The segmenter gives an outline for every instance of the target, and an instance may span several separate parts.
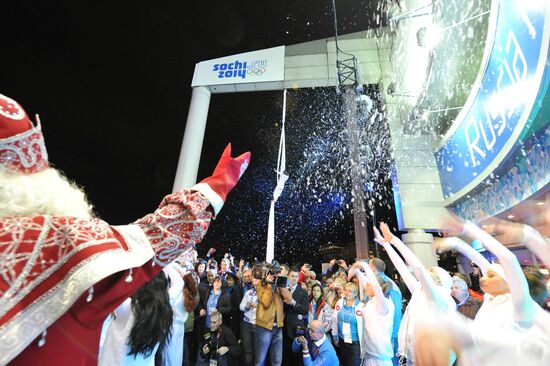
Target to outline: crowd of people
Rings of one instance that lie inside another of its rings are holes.
[[[474,224],[452,217],[444,225],[447,237],[437,242],[437,251],[457,251],[474,264],[474,274],[452,273],[438,266],[427,268],[384,222],[374,228],[375,240],[389,257],[385,260],[374,257],[348,265],[343,259],[332,260],[327,271],[318,275],[308,263],[288,264],[238,261],[229,254],[217,259],[213,248],[201,259],[194,250],[250,162],[250,152],[233,159],[228,145],[212,175],[193,187],[166,196],[157,210],[129,225],[114,226],[94,217],[82,191],[49,165],[39,121],[32,122],[18,103],[0,94],[0,251],[3,259],[0,280],[0,364],[23,365],[256,365],[302,365],[387,366],[400,364],[425,366],[464,365],[550,365],[550,315],[545,304],[548,299],[547,280],[538,268],[522,268],[515,255],[492,236]],[[518,238],[549,269],[550,265],[550,242],[529,225],[497,221],[494,228]],[[476,239],[496,259],[492,263],[460,238]],[[397,272],[386,274],[388,260]]]
[[[327,270],[318,277],[309,264],[249,263],[241,259],[237,265],[232,255],[226,254],[219,262],[214,259],[214,249],[209,250],[207,258],[169,266],[164,269],[171,284],[163,288],[165,303],[172,303],[174,318],[186,324],[176,329],[174,322],[171,339],[166,333],[159,343],[171,345],[149,349],[157,353],[156,362],[163,365],[342,365],[347,366],[370,365],[490,365],[512,365],[526,358],[531,366],[547,364],[550,356],[549,336],[550,318],[546,305],[548,294],[545,278],[538,268],[521,268],[515,256],[495,239],[473,224],[454,219],[450,226],[458,226],[462,234],[478,240],[497,257],[500,263],[491,263],[471,246],[457,237],[448,237],[438,241],[437,251],[458,251],[473,262],[472,274],[450,273],[442,267],[425,268],[412,251],[383,223],[375,229],[376,240],[384,249],[397,273],[387,276],[387,261],[375,257],[349,265],[343,260],[332,260]],[[511,230],[522,230],[532,249],[543,258],[539,250],[549,250],[546,240],[528,226],[503,223]],[[184,290],[184,302],[174,302],[173,287],[182,294],[182,276],[193,291]],[[109,350],[109,331],[117,323],[111,322],[103,351]],[[480,288],[473,284],[478,277]]]

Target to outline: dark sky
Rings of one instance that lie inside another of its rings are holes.
[[[128,223],[155,209],[164,195],[171,191],[191,94],[190,83],[195,62],[253,50],[329,37],[334,35],[331,0],[257,1],[74,1],[67,1],[13,1],[3,5],[0,26],[2,37],[0,92],[19,101],[30,115],[40,114],[51,162],[69,177],[84,187],[99,216],[112,224]],[[231,141],[237,153],[251,149],[254,159],[250,170],[269,174],[275,166],[279,131],[275,124],[280,121],[282,93],[213,95],[199,172],[199,180],[209,175],[226,143]],[[209,233],[204,246],[219,245],[222,252],[227,246],[235,253],[261,255],[267,224],[252,222],[252,216],[266,217],[272,177],[248,176],[249,182],[229,197],[234,200],[219,217],[219,228]],[[378,26],[384,17],[377,1],[337,0],[339,32],[343,34]],[[289,249],[296,241],[307,240],[314,247],[324,240],[342,240],[341,235],[350,237],[348,216],[330,222],[335,228],[332,237],[315,226],[316,235],[292,232],[298,225],[289,225],[285,244]],[[295,170],[307,175],[299,157],[299,147],[311,143],[303,136],[290,141],[290,151],[294,156]],[[303,216],[305,211],[297,209],[276,220],[304,220],[312,222],[324,215],[322,210],[309,217]],[[298,249],[289,255],[304,258],[311,255],[311,250],[297,243]],[[330,91],[321,91],[323,108],[330,108]],[[298,196],[289,195],[283,205],[296,208]],[[307,113],[295,112],[301,122],[308,120]],[[315,109],[315,95],[304,98]],[[302,131],[296,121],[289,131]],[[331,196],[335,204],[341,204],[340,197]],[[318,114],[308,121],[323,119]],[[300,109],[300,102],[296,99],[296,109]],[[249,253],[247,246],[256,248]],[[328,121],[338,120],[333,116]]]

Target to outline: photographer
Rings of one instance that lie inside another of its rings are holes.
[[[256,346],[255,353],[255,366],[263,366],[266,358],[267,352],[270,351],[270,360],[272,366],[280,366],[282,362],[282,350],[283,334],[282,330],[284,323],[283,300],[281,293],[282,289],[277,287],[276,280],[281,271],[278,265],[267,264],[263,270],[263,278],[260,282],[257,289],[258,305],[256,309],[256,325],[255,342]],[[286,301],[291,301],[288,297],[289,293],[287,289]]]
[[[321,321],[317,320],[313,320],[309,327],[309,343],[305,336],[299,336],[294,339],[292,346],[292,350],[297,353],[301,347],[304,366],[317,365],[319,366],[324,365],[338,365],[339,361],[333,346],[326,336],[325,333],[325,329]]]
[[[241,348],[237,340],[230,329],[222,324],[222,316],[218,311],[214,311],[210,316],[210,326],[209,331],[204,334],[204,338],[201,343],[200,348],[200,356],[197,362],[197,366],[204,366],[211,365],[214,360],[218,366],[231,366],[232,362],[231,361],[232,357],[239,356],[241,352]]]
[[[304,320],[307,319],[308,307],[308,296],[307,291],[302,288],[299,284],[299,273],[295,268],[288,273],[289,288],[281,288],[281,295],[283,296],[285,317],[284,321],[285,325],[285,331],[283,336],[284,340],[284,349],[283,356],[285,365],[295,366],[301,364],[301,357],[296,357],[297,355],[291,352],[291,345],[296,335],[295,331],[299,327],[304,327],[305,323]]]

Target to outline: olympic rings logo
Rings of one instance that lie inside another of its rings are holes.
[[[253,76],[259,76],[265,73],[266,72],[266,68],[265,67],[261,68],[252,68],[252,67],[247,69],[247,74]]]

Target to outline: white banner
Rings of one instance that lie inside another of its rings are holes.
[[[196,65],[192,83],[192,87],[199,86],[230,84],[263,82],[280,81],[284,80],[284,58],[285,46],[280,46],[272,48],[235,55],[201,62]]]

